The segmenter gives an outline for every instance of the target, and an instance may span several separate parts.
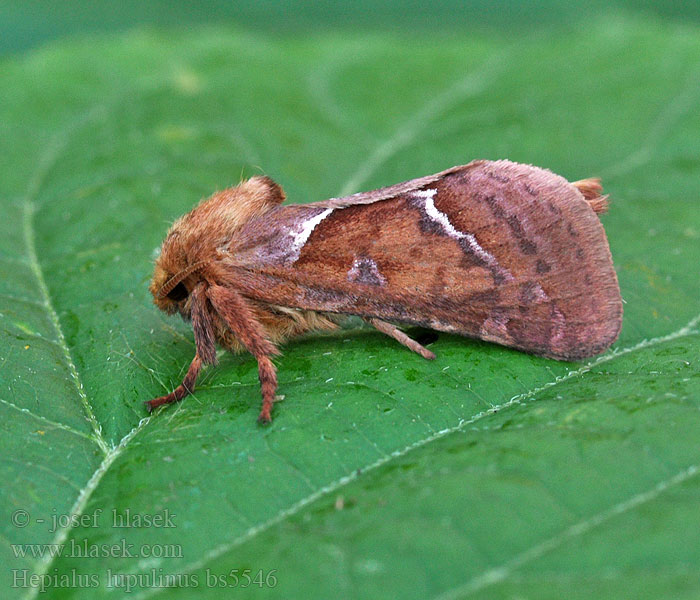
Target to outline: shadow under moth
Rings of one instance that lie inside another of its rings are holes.
[[[146,402],[148,409],[180,400],[193,391],[202,365],[217,363],[216,343],[230,351],[248,350],[257,360],[263,401],[259,422],[269,422],[277,388],[276,370],[272,360],[284,340],[309,331],[335,328],[341,315],[356,315],[428,360],[436,356],[391,323],[411,324],[485,340],[554,359],[573,360],[593,356],[607,349],[618,337],[622,319],[622,301],[606,235],[597,215],[608,208],[598,179],[586,179],[572,183],[546,169],[505,161],[479,160],[435,174],[368,192],[301,205],[281,205],[285,198],[282,188],[266,176],[257,176],[211,196],[174,223],[163,242],[150,287],[156,306],[170,314],[178,312],[192,323],[197,351],[182,384],[169,394]]]

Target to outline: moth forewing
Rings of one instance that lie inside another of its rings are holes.
[[[191,284],[200,285],[212,321],[220,324],[214,335],[222,346],[235,350],[232,336],[258,359],[265,400],[261,418],[268,421],[274,367],[269,359],[275,344],[299,332],[334,326],[333,314],[356,314],[425,357],[435,356],[385,321],[414,324],[483,339],[556,359],[576,359],[600,353],[616,339],[621,325],[622,303],[605,233],[596,213],[606,207],[598,180],[589,179],[572,184],[547,170],[505,161],[476,161],[444,172],[377,190],[311,204],[279,206],[276,202],[250,214],[219,248],[207,267],[193,272]],[[221,298],[225,295],[237,306],[236,320]],[[235,187],[226,197],[235,206]],[[208,343],[196,341],[202,355]]]
[[[621,299],[604,231],[593,208],[576,186],[546,170],[504,161],[493,163],[481,161],[401,185],[400,192],[392,196],[383,190],[300,207],[280,207],[249,226],[255,231],[278,226],[275,236],[248,251],[236,279],[249,297],[294,307],[395,320],[486,339],[555,358],[575,358],[595,354],[613,343],[621,322]],[[299,230],[311,231],[301,248],[293,243]]]

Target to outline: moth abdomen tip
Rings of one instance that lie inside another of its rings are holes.
[[[579,191],[594,211],[598,214],[607,212],[609,203],[609,195],[602,195],[603,188],[599,177],[593,177],[577,181],[572,183]]]
[[[589,204],[597,214],[606,213],[609,207],[609,195],[605,194],[589,200],[588,201]]]

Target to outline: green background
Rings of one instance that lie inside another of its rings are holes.
[[[481,29],[497,29],[523,32],[543,28],[579,28],[581,23],[623,15],[641,15],[679,22],[700,21],[700,3],[686,0],[596,0],[563,2],[559,0],[542,0],[519,2],[511,0],[445,0],[430,2],[415,0],[397,0],[338,2],[325,0],[295,1],[263,0],[234,2],[223,0],[205,0],[189,2],[122,0],[118,2],[99,0],[92,2],[81,1],[31,0],[22,1],[0,0],[0,52],[23,50],[44,41],[72,34],[96,33],[125,30],[135,26],[149,26],[191,28],[204,24],[217,25],[229,23],[274,35],[298,35],[310,30],[315,31],[326,29],[388,31],[417,30],[432,34],[470,32]]]
[[[201,9],[124,2],[117,5],[0,3],[0,155],[0,474],[0,584],[5,598],[116,598],[133,582],[131,598],[254,597],[463,598],[697,598],[700,594],[699,320],[700,190],[700,33],[697,3],[500,4],[379,5],[205,4]],[[194,351],[187,324],[158,313],[146,292],[154,254],[170,222],[210,192],[262,171],[280,182],[296,203],[392,184],[475,158],[507,158],[550,168],[572,180],[599,174],[613,203],[604,219],[625,302],[624,330],[614,348],[593,360],[564,364],[441,333],[430,346],[438,360],[426,362],[385,337],[357,326],[288,343],[278,361],[282,401],[269,428],[255,425],[260,400],[255,361],[248,355],[221,355],[220,367],[207,369],[195,396],[148,417],[141,403],[177,385]],[[168,509],[173,527],[115,528],[112,516],[162,514]],[[56,544],[64,556],[34,556],[17,544]],[[85,515],[86,522],[51,527],[58,515]],[[108,556],[76,557],[85,547],[103,550]],[[45,577],[47,591],[30,584],[32,574]],[[243,569],[259,580],[244,588]],[[118,556],[119,543],[140,556]]]

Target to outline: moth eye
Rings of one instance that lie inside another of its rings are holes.
[[[187,298],[188,292],[184,284],[180,282],[166,295],[171,300],[178,302],[183,300]]]

